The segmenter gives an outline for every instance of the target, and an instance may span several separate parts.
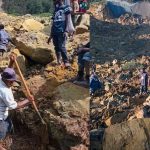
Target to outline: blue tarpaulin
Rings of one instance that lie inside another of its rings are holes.
[[[116,0],[112,1],[107,1],[106,7],[108,8],[111,13],[113,17],[117,18],[121,16],[123,14],[131,12],[131,10],[129,4],[130,3],[119,1],[114,1]]]

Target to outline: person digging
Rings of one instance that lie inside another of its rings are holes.
[[[28,99],[26,99],[22,101],[17,102],[15,101],[11,87],[12,87],[14,82],[17,81],[16,76],[16,74],[13,68],[12,68],[14,61],[15,57],[13,56],[11,56],[10,59],[10,63],[8,67],[8,68],[5,69],[0,76],[0,140],[3,141],[8,133],[10,133],[12,128],[12,122],[8,114],[9,110],[15,109],[19,109],[24,107],[30,104],[34,99],[32,95],[28,96]],[[0,150],[5,150],[2,146],[0,143]]]
[[[66,68],[70,67],[70,65],[68,59],[66,47],[67,35],[66,26],[67,28],[67,15],[71,14],[72,10],[71,7],[68,6],[63,3],[63,0],[54,0],[54,8],[55,6],[54,13],[52,19],[53,20],[52,23],[51,32],[47,42],[49,44],[53,39],[53,44],[55,48],[55,51],[57,60],[57,64],[59,65],[63,62]],[[62,57],[62,62],[61,60]]]
[[[87,43],[87,44],[77,49],[78,61],[78,73],[76,78],[74,82],[74,83],[78,82],[87,81],[87,83],[89,83],[90,71],[90,63],[92,58],[90,52],[90,42]],[[85,79],[84,77],[85,74]]]

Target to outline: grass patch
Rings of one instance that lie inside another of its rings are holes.
[[[136,62],[136,61],[133,61],[125,63],[122,67],[123,70],[130,70],[131,71],[136,69],[140,69],[144,67],[142,64]]]

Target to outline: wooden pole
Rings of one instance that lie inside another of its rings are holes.
[[[19,66],[16,59],[15,58],[14,62],[18,71],[19,74],[21,78],[23,84],[25,88],[25,90],[26,90],[28,95],[31,96],[31,94],[25,80],[23,76]],[[46,124],[42,117],[41,116],[39,111],[35,103],[35,101],[31,101],[34,108],[40,119],[43,124]]]

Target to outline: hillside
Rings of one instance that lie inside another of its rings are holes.
[[[97,73],[99,77],[103,84],[103,88],[101,92],[98,96],[91,98],[90,112],[90,116],[91,138],[91,150],[112,149],[137,149],[144,150],[150,148],[149,139],[149,135],[150,133],[148,127],[145,125],[150,121],[142,118],[150,118],[149,109],[150,109],[149,92],[146,94],[140,95],[140,72],[141,68],[146,67],[146,70],[149,74],[150,70],[150,19],[143,19],[141,24],[139,23],[137,18],[131,15],[127,14],[123,15],[119,18],[111,18],[106,10],[101,4],[97,5],[93,5],[93,15],[91,18],[91,46],[93,57],[97,66]],[[136,146],[141,144],[141,147]],[[148,121],[146,124],[145,121],[145,120]],[[141,133],[143,132],[141,137]],[[137,136],[136,138],[133,136]]]

